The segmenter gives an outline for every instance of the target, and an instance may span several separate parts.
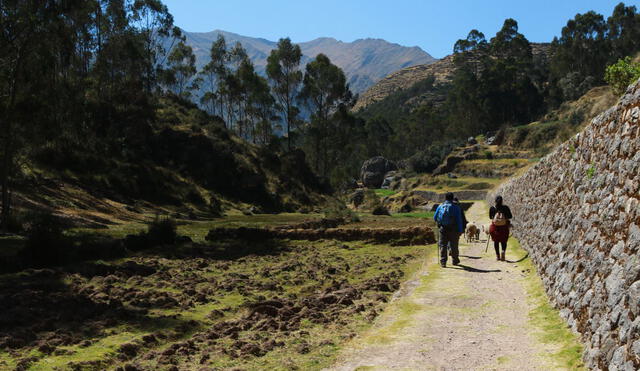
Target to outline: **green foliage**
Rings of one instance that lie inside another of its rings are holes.
[[[588,169],[587,168],[586,174],[587,178],[592,179],[595,175],[596,170],[594,165],[592,163]]]
[[[311,122],[305,132],[305,149],[315,170],[324,177],[328,176],[332,168],[336,163],[330,153],[333,148],[339,152],[344,149],[335,146],[341,144],[340,139],[353,140],[348,137],[342,137],[345,133],[342,127],[343,121],[339,115],[333,115],[342,107],[342,116],[346,115],[345,106],[350,104],[352,94],[346,82],[346,78],[342,70],[331,62],[329,58],[323,54],[319,54],[314,60],[307,64],[302,89],[299,96],[312,112]]]
[[[191,96],[191,91],[198,88],[197,82],[191,79],[196,75],[197,71],[195,66],[196,58],[191,47],[185,44],[184,41],[180,41],[172,50],[168,57],[168,63],[169,67],[165,72],[165,84],[169,86],[173,93],[181,97],[188,98]]]
[[[633,63],[631,57],[626,57],[626,58],[618,60],[618,62],[607,67],[604,78],[607,83],[612,86],[616,94],[620,95],[624,93],[628,86],[640,78],[640,63]]]
[[[298,125],[298,120],[297,118],[299,111],[295,105],[295,101],[298,93],[298,89],[303,77],[302,73],[299,69],[302,55],[299,45],[293,44],[289,38],[284,38],[279,40],[278,44],[276,49],[272,50],[267,60],[267,64],[266,71],[272,86],[272,90],[284,119],[286,126],[288,149],[291,149],[291,142],[292,132]]]
[[[417,152],[407,160],[407,164],[410,170],[419,173],[429,173],[436,169],[439,165],[451,152],[455,148],[461,144],[461,141],[446,141],[439,143],[435,143],[427,147],[423,150]]]
[[[614,9],[612,15],[605,20],[604,16],[593,11],[582,14],[578,14],[563,27],[560,38],[555,38],[552,44],[553,57],[551,61],[551,82],[558,82],[561,100],[571,100],[576,98],[591,86],[601,84],[604,80],[605,67],[620,59],[633,54],[640,50],[640,17],[635,6],[627,6],[621,2]],[[552,95],[556,94],[551,90]]]
[[[323,211],[325,218],[330,219],[341,219],[350,222],[359,222],[360,220],[357,214],[347,207],[346,208],[345,203],[336,200],[332,200],[326,206]]]

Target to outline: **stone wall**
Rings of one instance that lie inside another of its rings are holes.
[[[586,347],[584,358],[586,365],[592,369],[611,370],[640,370],[640,82],[636,82],[615,106],[594,119],[584,131],[566,142],[518,178],[504,184],[496,193],[501,194],[514,213],[514,234],[529,253],[544,283],[547,293],[569,325],[581,335]]]

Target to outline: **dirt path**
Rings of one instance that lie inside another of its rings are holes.
[[[538,330],[531,325],[528,318],[533,305],[528,302],[522,270],[515,261],[524,258],[524,251],[507,251],[507,262],[497,262],[491,245],[485,254],[485,243],[461,244],[461,267],[448,266],[444,270],[437,265],[435,253],[417,275],[405,284],[399,295],[369,331],[354,340],[341,354],[332,370],[406,369],[421,370],[538,370],[559,369],[550,355],[555,349],[540,342],[535,335]],[[468,220],[488,223],[485,203],[477,203],[467,212]]]

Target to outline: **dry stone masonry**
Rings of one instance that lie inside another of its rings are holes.
[[[585,130],[559,147],[520,177],[508,182],[498,190],[514,213],[514,234],[529,253],[537,267],[548,294],[572,329],[580,333],[586,347],[584,359],[588,368],[606,370],[640,370],[640,81],[628,88],[626,95],[613,107],[593,120]]]

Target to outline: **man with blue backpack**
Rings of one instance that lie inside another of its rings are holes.
[[[459,257],[458,243],[460,235],[464,232],[464,228],[462,210],[460,206],[454,203],[454,194],[450,192],[446,194],[444,203],[438,206],[434,215],[434,220],[437,224],[439,229],[439,242],[440,266],[446,267],[448,256],[448,249],[450,249],[452,258],[453,265],[459,265],[460,262]]]

